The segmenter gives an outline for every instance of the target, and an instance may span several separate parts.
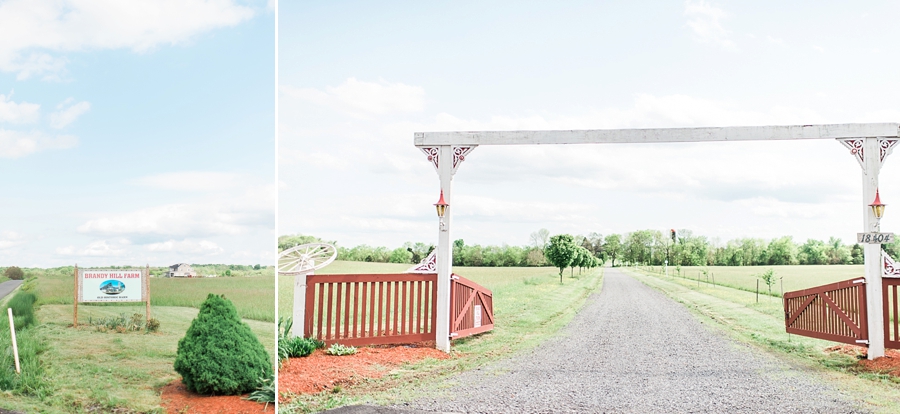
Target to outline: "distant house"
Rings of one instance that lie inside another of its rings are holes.
[[[166,277],[197,277],[197,273],[193,270],[189,264],[184,263],[181,263],[169,266],[169,270],[166,274]]]

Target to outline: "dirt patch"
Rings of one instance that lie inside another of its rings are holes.
[[[274,404],[263,404],[242,399],[247,396],[201,396],[187,390],[179,378],[163,388],[161,396],[162,404],[168,414],[190,413],[195,414],[239,414],[274,413]]]
[[[870,361],[866,359],[867,351],[866,347],[851,345],[835,345],[825,349],[826,352],[838,353],[855,357],[860,359],[857,364],[860,369],[867,372],[886,374],[896,377],[900,377],[900,351],[886,348],[884,357],[880,357]]]
[[[279,371],[279,394],[285,403],[284,396],[292,394],[313,394],[328,390],[333,390],[336,386],[349,387],[367,378],[379,378],[391,372],[392,369],[405,363],[418,361],[426,358],[445,359],[451,357],[445,353],[434,348],[432,343],[385,347],[360,347],[355,355],[333,356],[325,354],[323,350],[316,350],[311,356],[300,358],[291,358],[283,363]]]

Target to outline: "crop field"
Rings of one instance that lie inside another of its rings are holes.
[[[863,265],[799,265],[795,266],[715,266],[701,267],[697,266],[681,267],[679,274],[673,265],[668,269],[670,277],[680,277],[696,281],[699,276],[702,284],[710,283],[714,280],[716,284],[727,286],[743,290],[755,292],[759,275],[769,269],[773,270],[776,281],[772,288],[772,295],[781,296],[781,285],[782,281],[784,291],[793,291],[863,276],[864,272]],[[663,268],[659,266],[640,268],[658,275],[663,274]],[[759,285],[761,294],[766,293],[768,289],[764,282],[760,280]]]
[[[428,359],[405,367],[401,370],[364,387],[346,389],[341,395],[323,394],[308,396],[297,396],[291,404],[281,406],[285,412],[309,412],[357,402],[397,403],[431,393],[448,391],[434,389],[432,378],[481,366],[509,354],[533,347],[554,335],[567,323],[581,307],[589,294],[598,290],[602,282],[602,269],[585,270],[582,275],[576,270],[574,279],[566,269],[561,285],[557,269],[549,267],[453,267],[454,272],[493,291],[495,325],[494,330],[484,334],[453,341],[453,351],[457,357],[446,360]],[[375,273],[400,273],[411,265],[356,262],[335,262],[329,266],[320,270],[318,274]],[[279,316],[290,316],[293,299],[293,276],[282,276],[279,280]]]

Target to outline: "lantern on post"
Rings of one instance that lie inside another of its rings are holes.
[[[883,215],[886,204],[881,203],[880,198],[879,190],[876,190],[876,195],[875,199],[873,203],[869,205],[872,209],[874,214],[877,219],[881,219]]]
[[[437,214],[440,220],[440,227],[441,231],[446,231],[445,226],[444,218],[446,210],[449,206],[449,204],[445,202],[442,189],[441,192],[440,197],[437,203],[433,204],[436,208]]]

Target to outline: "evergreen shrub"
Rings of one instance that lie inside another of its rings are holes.
[[[259,383],[259,378],[269,378],[274,371],[268,353],[247,324],[242,322],[232,302],[221,296],[210,294],[201,305],[198,315],[192,322],[184,337],[179,341],[174,368],[181,375],[186,388],[196,393],[206,395],[236,395],[254,390]]]

